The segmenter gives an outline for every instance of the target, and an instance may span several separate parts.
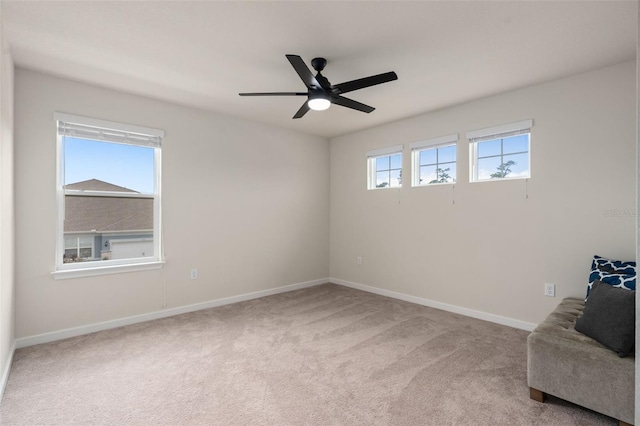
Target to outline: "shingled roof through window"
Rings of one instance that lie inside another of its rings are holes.
[[[123,187],[106,182],[96,179],[92,179],[84,181],[69,184],[64,186],[65,189],[76,190],[99,191],[127,192],[129,193],[134,192],[138,192],[124,187]]]
[[[153,198],[131,197],[79,195],[65,195],[65,215],[64,232],[94,232],[151,231],[153,227]],[[136,191],[95,179],[66,185],[65,189],[93,191],[103,191],[133,193],[138,193]]]

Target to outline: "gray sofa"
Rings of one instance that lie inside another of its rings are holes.
[[[575,322],[584,309],[585,303],[583,299],[566,298],[559,305],[528,337],[528,381],[531,398],[543,402],[546,394],[552,395],[614,418],[619,420],[620,425],[634,424],[634,356],[622,358],[593,339],[575,330]]]

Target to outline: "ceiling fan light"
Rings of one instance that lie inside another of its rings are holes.
[[[329,108],[331,104],[330,100],[324,97],[313,97],[315,98],[310,98],[308,101],[308,105],[310,109],[314,110],[319,111],[325,110]]]

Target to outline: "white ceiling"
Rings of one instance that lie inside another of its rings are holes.
[[[330,2],[84,1],[22,1],[2,0],[1,9],[4,28],[16,65],[73,79],[326,137],[332,137],[513,89],[629,60],[635,59],[638,16],[636,1],[487,2],[483,1],[425,2]],[[305,99],[301,97],[239,97],[238,92],[283,91],[305,91],[303,84],[284,55],[297,53],[309,64],[316,55],[329,59],[324,74],[333,84],[394,70],[399,80],[349,93],[348,97],[377,108],[369,115],[335,105],[323,112],[310,112],[299,121],[291,118]]]

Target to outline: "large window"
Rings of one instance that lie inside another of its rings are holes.
[[[470,162],[471,166],[471,181],[476,182],[483,181],[520,178],[530,178],[530,140],[531,128],[533,124],[532,119],[519,122],[475,131],[467,133],[471,146],[470,152],[471,156]]]
[[[164,131],[66,114],[56,113],[58,141],[58,236],[55,277],[59,278],[144,269],[159,267],[161,263],[160,206],[160,167],[161,141]]]
[[[457,150],[456,143],[458,139],[458,134],[450,135],[411,143],[410,147],[412,151],[412,186],[418,186],[447,183],[455,183],[457,170],[456,164]]]
[[[368,162],[368,189],[397,188],[402,186],[402,145],[395,146],[367,152]]]

